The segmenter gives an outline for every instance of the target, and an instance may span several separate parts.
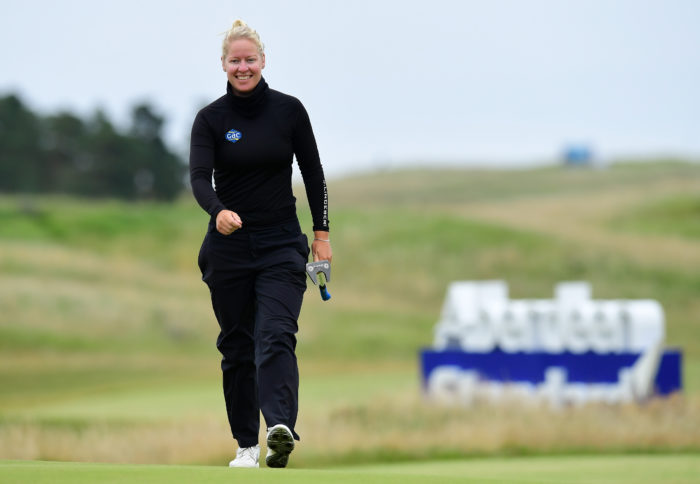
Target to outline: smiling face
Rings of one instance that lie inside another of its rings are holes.
[[[243,96],[249,95],[257,85],[261,78],[262,74],[262,70],[265,66],[265,56],[259,52],[254,41],[244,38],[240,38],[230,42],[226,53],[222,58],[222,66],[233,89],[235,94]]]

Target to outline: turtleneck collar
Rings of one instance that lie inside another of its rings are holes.
[[[252,117],[258,114],[265,104],[267,100],[267,95],[270,88],[263,77],[248,96],[239,96],[235,94],[231,85],[228,81],[227,84],[227,98],[237,112],[247,117]]]

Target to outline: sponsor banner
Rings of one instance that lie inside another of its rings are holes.
[[[543,352],[506,352],[500,349],[495,349],[489,352],[470,352],[459,350],[442,350],[425,349],[421,353],[422,378],[426,394],[445,400],[460,400],[467,403],[483,396],[491,400],[510,393],[520,397],[542,398],[553,404],[582,403],[597,401],[612,403],[640,400],[653,395],[667,395],[682,389],[681,373],[682,355],[678,349],[665,349],[658,346],[643,352],[610,353],[603,354],[590,351],[582,353],[564,352],[559,353]]]
[[[558,282],[552,299],[510,299],[505,281],[487,281],[456,281],[451,283],[434,333],[433,348],[424,350],[421,355],[424,386],[427,394],[438,399],[468,403],[478,399],[497,400],[507,397],[541,399],[556,405],[568,403],[642,401],[654,395],[665,395],[681,390],[681,354],[679,350],[664,349],[665,329],[664,311],[659,302],[651,299],[635,300],[594,300],[590,283],[583,281]]]

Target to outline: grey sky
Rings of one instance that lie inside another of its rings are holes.
[[[193,1],[2,1],[0,93],[19,92],[33,108],[48,113],[64,108],[87,114],[101,105],[115,121],[125,122],[130,106],[143,99],[151,101],[168,119],[167,138],[184,152],[195,109],[223,94],[226,80],[219,64],[221,33],[238,17],[257,29],[266,45],[267,65],[264,75],[271,87],[299,97],[309,111],[326,171],[329,175],[413,163],[450,163],[493,164],[553,161],[566,143],[588,142],[601,157],[667,154],[700,156],[700,2],[689,0],[520,0],[471,1],[359,0],[344,2],[327,0]]]

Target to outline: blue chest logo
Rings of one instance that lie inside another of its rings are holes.
[[[226,134],[226,140],[231,141],[229,142],[235,143],[240,140],[242,136],[241,132],[238,131],[234,129],[230,129]]]

